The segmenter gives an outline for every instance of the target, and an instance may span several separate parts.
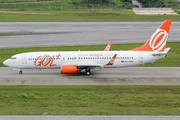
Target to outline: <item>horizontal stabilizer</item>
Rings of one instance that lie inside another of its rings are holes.
[[[164,52],[156,52],[151,55],[155,56],[159,56],[168,54],[172,54],[173,53],[168,53],[168,51],[172,48],[166,48],[165,50],[164,48]]]
[[[165,48],[164,52],[168,52],[171,48]]]
[[[165,55],[168,53],[166,52],[159,52],[151,54],[154,56],[158,56]]]

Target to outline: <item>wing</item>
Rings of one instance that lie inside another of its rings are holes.
[[[104,68],[105,65],[113,65],[117,55],[116,53],[112,58],[107,64],[103,64],[91,63],[85,63],[87,62],[83,63],[69,64],[67,65],[72,65],[76,66],[80,69],[84,69],[88,68],[93,69],[100,68]]]
[[[89,64],[80,64],[76,65],[79,69],[83,69],[88,68],[92,69],[99,68],[103,68],[105,66],[102,64],[96,64],[90,63],[92,64],[87,63]]]

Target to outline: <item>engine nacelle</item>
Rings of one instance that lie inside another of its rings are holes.
[[[77,74],[78,73],[78,69],[77,66],[69,65],[64,65],[62,66],[61,67],[61,73],[64,74]]]

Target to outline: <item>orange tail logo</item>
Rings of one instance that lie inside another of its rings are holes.
[[[159,52],[163,52],[165,48],[167,39],[168,37],[169,32],[171,24],[171,20],[168,20],[164,21],[162,25],[158,28],[147,42],[147,43],[140,47],[129,50],[130,51],[150,51]]]

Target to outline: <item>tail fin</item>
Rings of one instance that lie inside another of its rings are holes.
[[[171,20],[165,20],[162,24],[154,33],[150,38],[143,46],[129,50],[130,51],[149,51],[160,52],[164,52],[164,51],[166,44],[166,43],[168,36],[171,24]]]

